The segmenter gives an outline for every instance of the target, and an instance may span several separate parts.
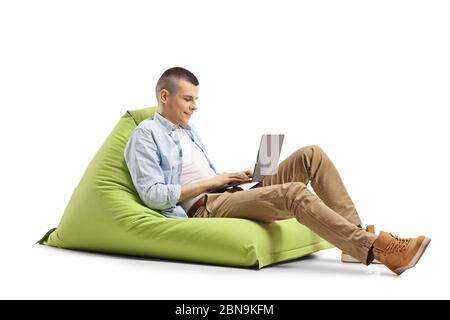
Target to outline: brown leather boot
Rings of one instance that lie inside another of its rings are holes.
[[[406,270],[415,266],[423,254],[431,240],[423,235],[416,238],[400,238],[391,234],[381,231],[379,235],[373,244],[373,252],[376,258],[382,262],[387,267],[398,275],[402,273]]]
[[[342,252],[341,257],[341,262],[348,263],[360,263],[362,262],[354,258],[349,254],[345,252]],[[374,225],[367,225],[365,229],[366,229],[366,231],[371,233],[374,234],[375,234],[375,229]],[[375,259],[372,262],[372,263],[377,264],[381,264],[381,262]]]

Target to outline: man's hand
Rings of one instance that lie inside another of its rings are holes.
[[[226,184],[236,182],[248,182],[253,175],[252,170],[244,170],[246,171],[231,173],[222,173],[210,179],[204,180],[199,181],[194,183],[183,185],[181,189],[181,193],[178,202],[179,203],[198,195],[205,192],[216,190],[222,188]]]
[[[245,171],[230,173],[223,173],[219,174],[213,178],[209,179],[209,183],[210,187],[211,190],[220,188],[224,186],[225,184],[234,183],[243,183],[248,182],[253,175],[253,174],[252,170],[245,170]]]

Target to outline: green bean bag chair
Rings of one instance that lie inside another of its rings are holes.
[[[143,120],[152,116],[156,107],[126,112],[90,163],[79,184],[73,193],[58,227],[50,230],[38,243],[62,248],[181,260],[222,265],[260,268],[278,262],[298,258],[332,246],[293,219],[285,220],[267,224],[244,219],[226,218],[198,218],[180,219],[168,218],[145,206],[137,194],[124,159],[124,148],[135,127]]]

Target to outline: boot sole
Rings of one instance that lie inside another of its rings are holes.
[[[413,258],[409,263],[407,266],[403,267],[393,270],[398,276],[408,269],[414,267],[420,259],[428,246],[431,240],[430,238],[425,237],[419,249]]]

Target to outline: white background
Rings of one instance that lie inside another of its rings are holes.
[[[162,1],[16,1],[0,1],[0,74],[1,142],[0,298],[30,298],[259,299],[357,298],[449,298],[448,251],[450,154],[448,140],[450,135],[448,111],[450,104],[450,6],[447,1]],[[285,133],[282,159],[301,146],[316,144],[322,147],[335,162],[365,224],[374,223],[378,228],[404,236],[428,235],[433,241],[417,267],[397,277],[381,266],[341,265],[337,248],[321,252],[308,259],[268,267],[259,271],[243,269],[101,255],[55,249],[33,244],[51,227],[56,227],[72,193],[91,158],[126,110],[155,105],[154,85],[163,71],[171,66],[183,66],[194,72],[200,80],[199,109],[192,119],[205,140],[209,153],[221,172],[252,168],[261,133]]]

